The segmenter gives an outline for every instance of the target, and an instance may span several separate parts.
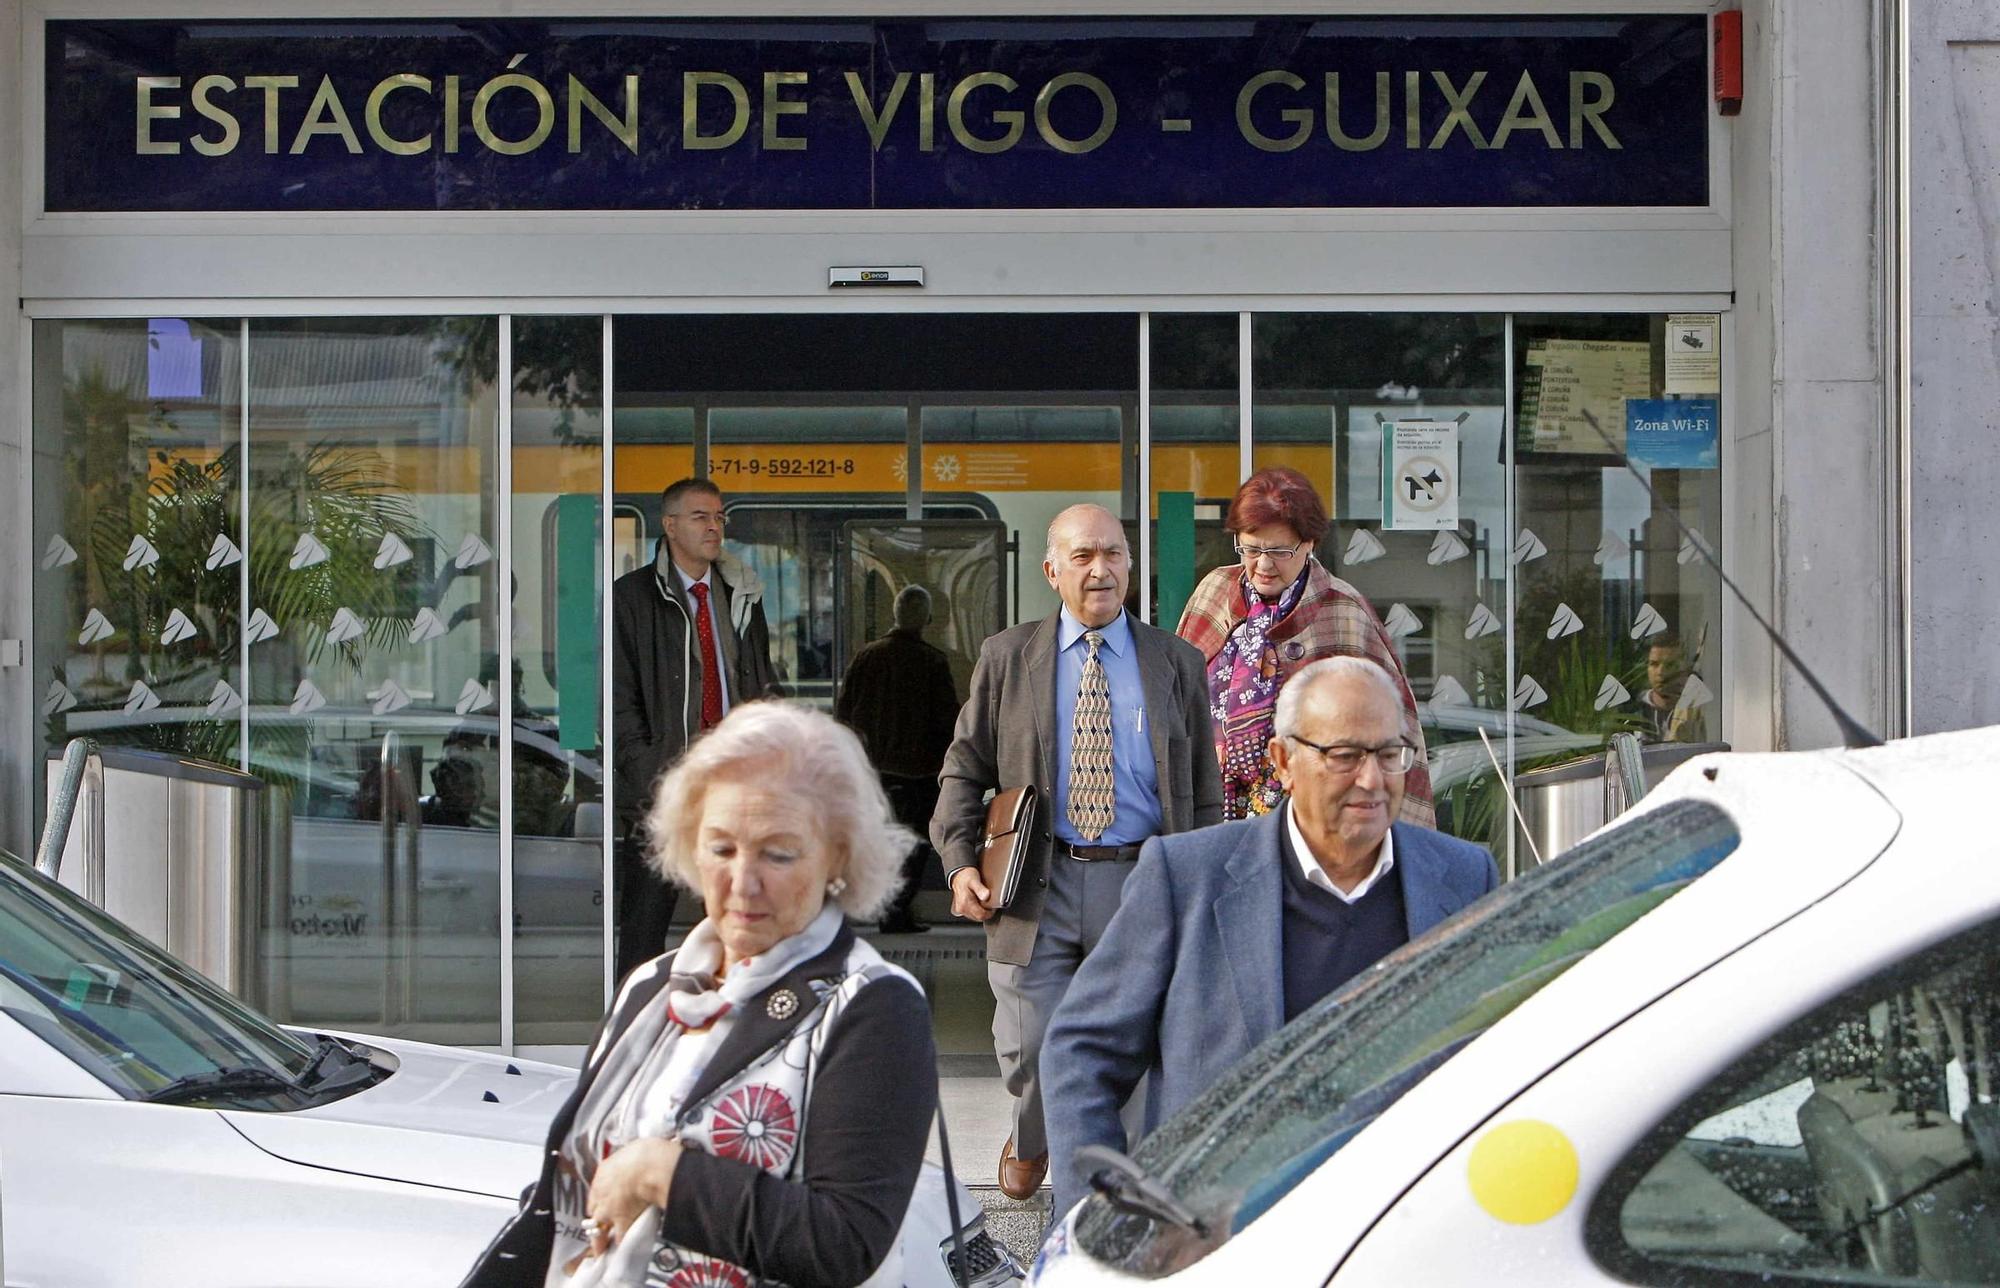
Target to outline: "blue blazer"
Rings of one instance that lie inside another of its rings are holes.
[[[1052,1017],[1039,1062],[1057,1220],[1088,1191],[1071,1164],[1079,1147],[1091,1144],[1126,1146],[1119,1110],[1144,1075],[1150,1075],[1143,1129],[1148,1133],[1210,1086],[1223,1072],[1283,1026],[1282,925],[1285,811],[1147,841],[1100,944],[1086,956]],[[1409,938],[1415,938],[1498,886],[1497,869],[1486,849],[1415,825],[1395,823],[1395,877],[1401,881]]]

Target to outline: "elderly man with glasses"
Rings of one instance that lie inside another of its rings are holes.
[[[1285,804],[1270,814],[1148,842],[1097,950],[1084,960],[1049,1027],[1042,1063],[1057,1218],[1089,1192],[1074,1157],[1084,1145],[1127,1146],[1118,1110],[1143,1075],[1152,1077],[1144,1127],[1147,1131],[1191,1101],[1252,1048],[1374,962],[1495,888],[1498,874],[1487,850],[1397,818],[1416,754],[1406,737],[1401,689],[1382,667],[1367,659],[1342,656],[1317,661],[1294,674],[1279,694],[1269,754],[1286,791]]]

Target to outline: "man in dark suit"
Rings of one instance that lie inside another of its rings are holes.
[[[699,733],[717,723],[731,706],[769,695],[777,688],[769,651],[769,632],[761,606],[762,586],[753,569],[723,551],[724,503],[719,489],[706,478],[688,478],[665,488],[661,503],[663,535],[653,562],[617,578],[613,587],[613,739],[615,778],[614,909],[617,929],[616,976],[662,953],[675,903],[674,891],[646,864],[643,826],[659,776]]]
[[[1265,1038],[1375,961],[1495,888],[1498,872],[1485,849],[1396,819],[1413,751],[1404,740],[1402,696],[1386,672],[1365,658],[1336,656],[1302,668],[1279,694],[1269,752],[1289,800],[1274,813],[1149,843],[1097,951],[1085,961],[1050,1025],[1043,1062],[1058,1218],[1088,1191],[1073,1162],[1085,1145],[1127,1146],[1118,1110],[1142,1076],[1150,1074],[1145,1131],[1180,1109]]]
[[[931,596],[922,586],[911,584],[898,592],[893,605],[894,629],[860,649],[846,671],[835,705],[834,716],[861,736],[898,822],[920,832],[928,827],[938,800],[938,773],[951,742],[959,703],[948,656],[921,636],[931,616]],[[924,865],[932,860],[931,846],[919,842],[904,860],[904,885],[879,925],[882,933],[917,933],[929,928],[912,913]]]
[[[1170,633],[1134,620],[1123,610],[1130,558],[1122,526],[1113,514],[1093,504],[1066,509],[1050,526],[1044,572],[1063,602],[1055,616],[1010,628],[984,642],[940,777],[940,798],[930,829],[952,889],[954,913],[986,924],[988,971],[996,1002],[993,1030],[1003,1076],[1015,1101],[1012,1133],[1001,1155],[1000,1188],[1019,1200],[1034,1195],[1048,1167],[1039,1066],[1046,1024],[1076,971],[1098,945],[1143,841],[1221,821],[1221,785],[1210,728],[1207,685],[1199,652]],[[988,792],[1033,785],[1042,801],[1017,894],[1003,912],[991,912],[977,865]]]

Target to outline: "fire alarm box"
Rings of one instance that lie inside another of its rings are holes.
[[[1720,115],[1733,116],[1740,112],[1743,98],[1742,14],[1740,10],[1726,10],[1715,13],[1713,20],[1713,60],[1714,96]]]

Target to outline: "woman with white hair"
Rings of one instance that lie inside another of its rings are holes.
[[[653,858],[663,875],[701,893],[707,914],[680,947],[629,974],[589,1052],[576,1090],[555,1119],[540,1180],[464,1282],[467,1288],[636,1288],[649,1283],[844,1285],[902,1282],[896,1238],[920,1168],[938,1092],[928,1007],[915,981],[850,932],[845,919],[872,920],[891,899],[914,835],[898,825],[857,737],[825,714],[783,701],[756,701],[735,708],[663,777],[648,820]]]

